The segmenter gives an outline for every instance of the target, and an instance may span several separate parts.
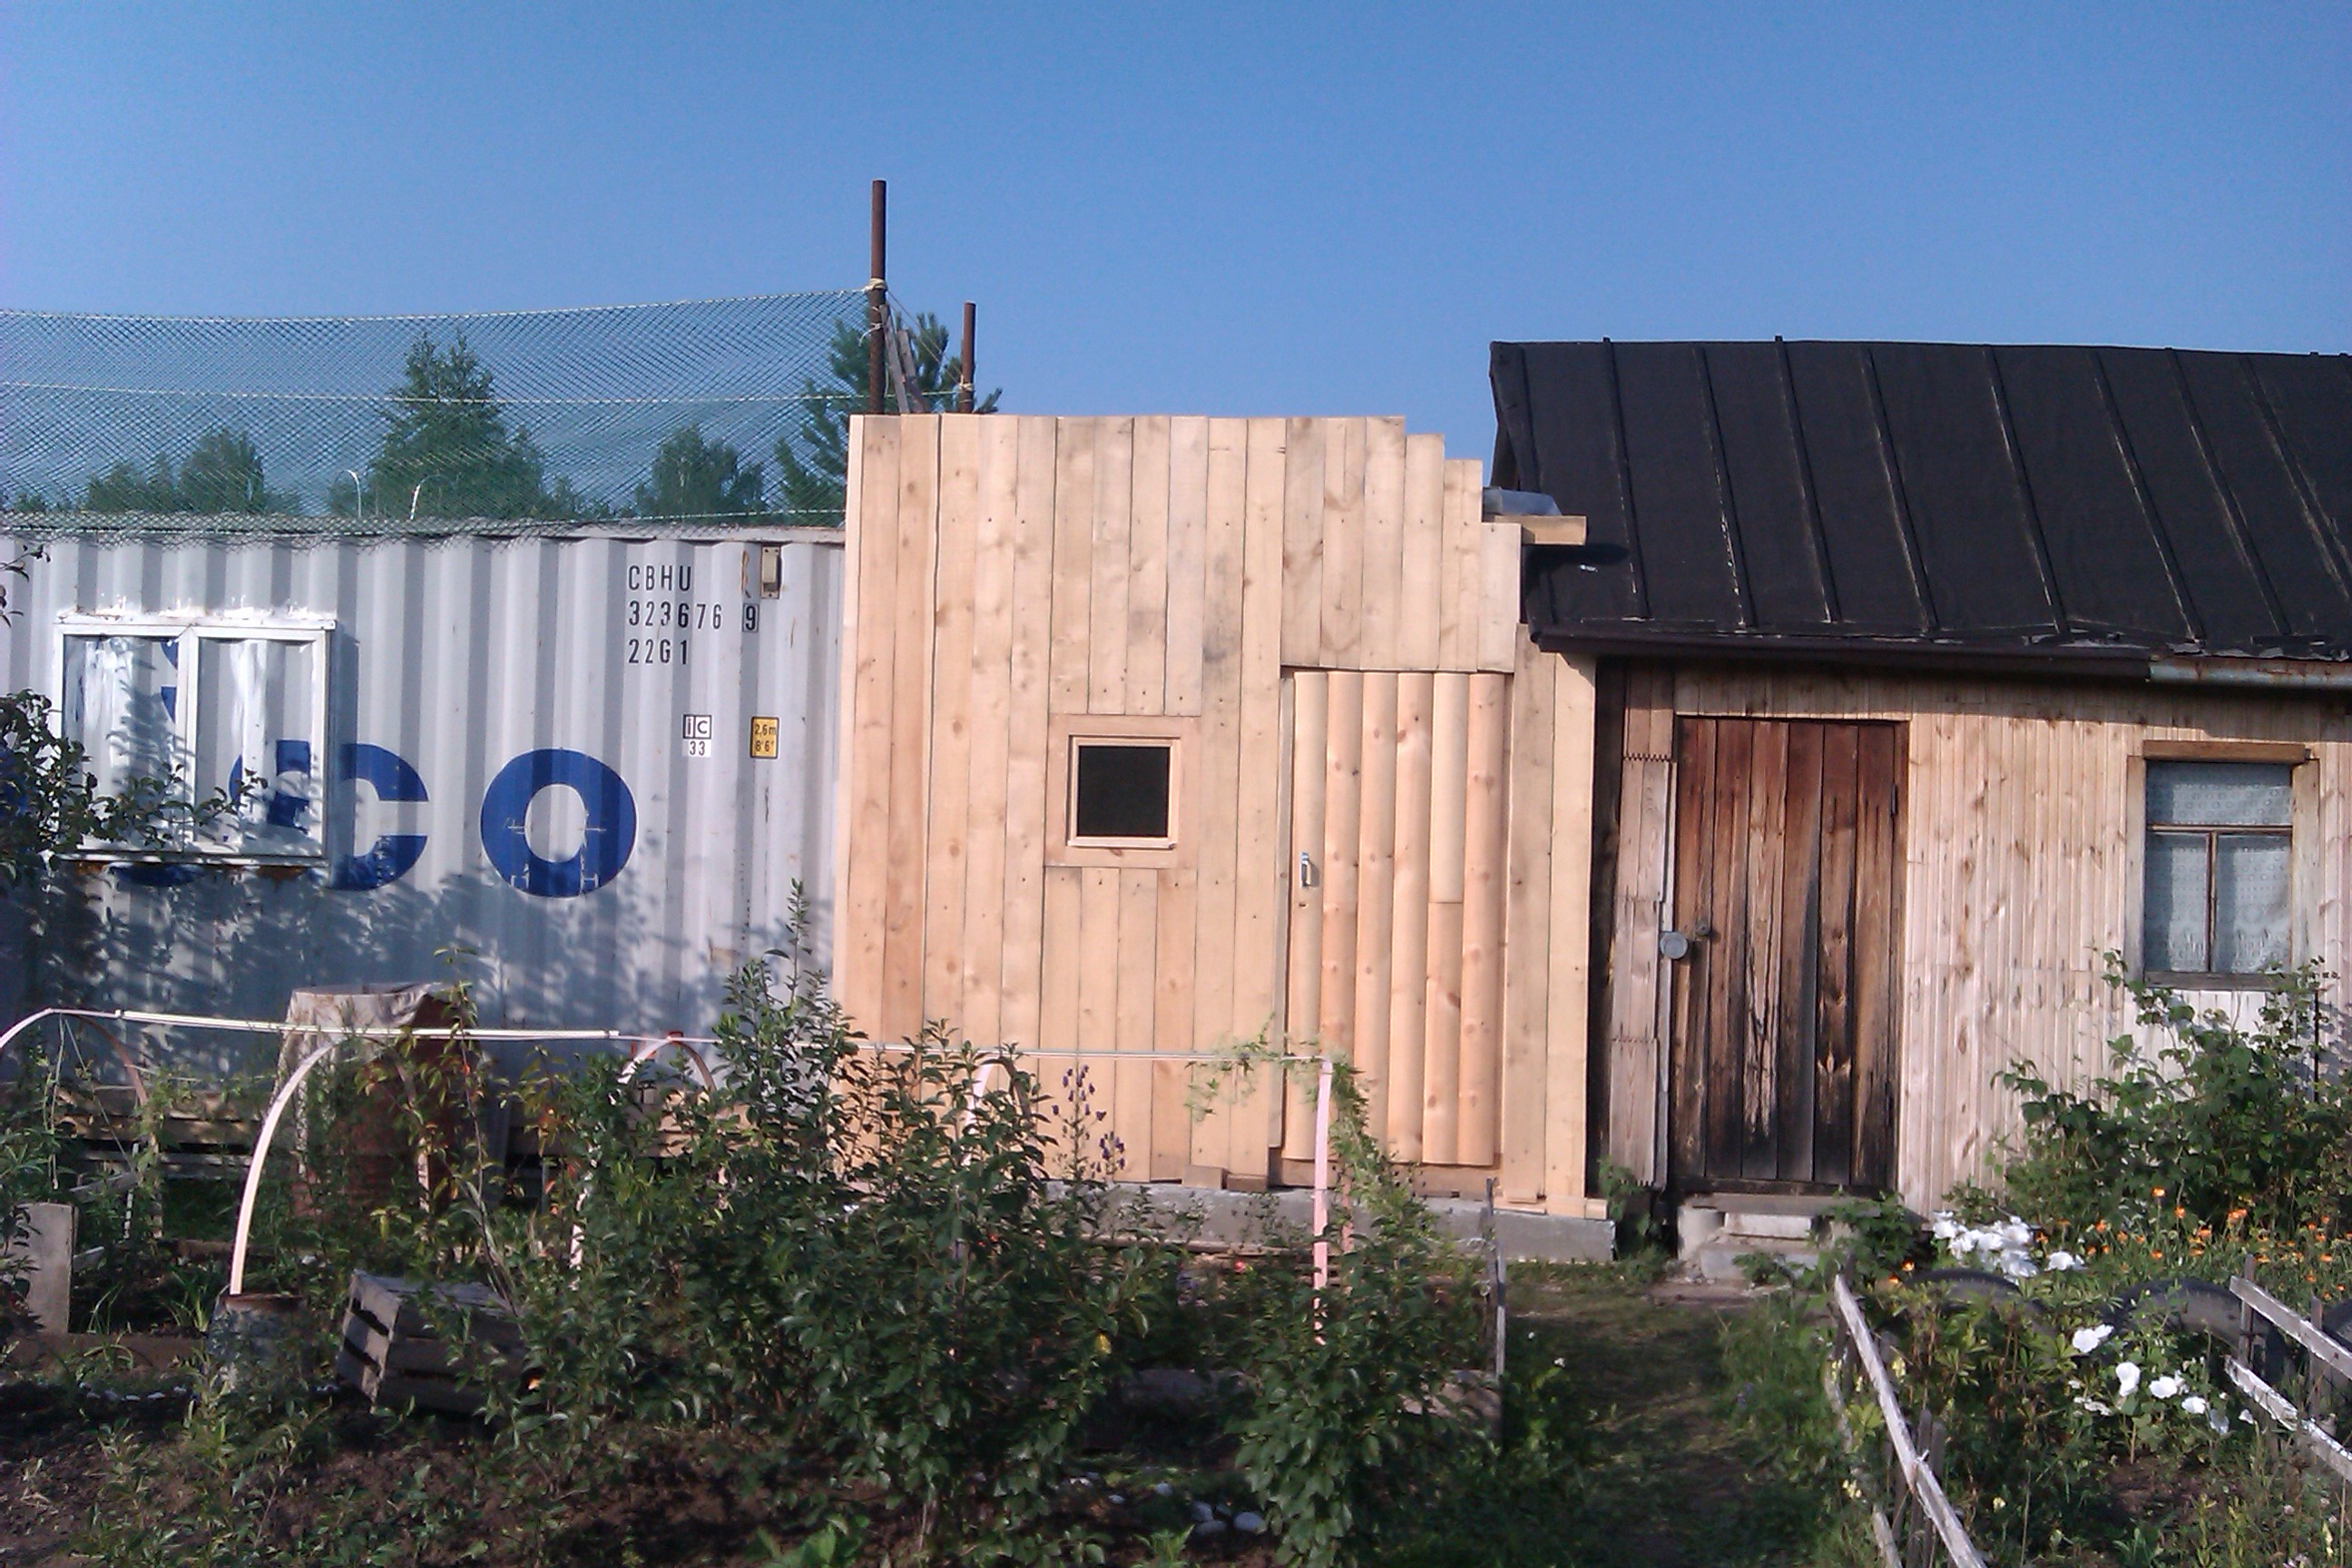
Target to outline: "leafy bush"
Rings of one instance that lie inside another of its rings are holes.
[[[2322,1035],[2321,974],[2310,965],[2286,974],[2263,997],[2256,1025],[2243,1028],[2216,1010],[2200,1014],[2175,991],[2127,977],[2111,953],[2109,982],[2131,994],[2140,1026],[2170,1037],[2151,1053],[2127,1035],[2111,1043],[2117,1068],[2084,1097],[2055,1088],[2021,1062],[2001,1075],[2001,1083],[2024,1096],[2025,1146],[2002,1174],[2006,1191],[2025,1213],[2074,1228],[2140,1216],[2152,1196],[2206,1226],[2221,1226],[2233,1215],[2259,1229],[2292,1231],[2308,1223],[2352,1220],[2352,1079],[2330,1062]]]

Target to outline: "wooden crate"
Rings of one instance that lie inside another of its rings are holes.
[[[473,1414],[484,1407],[483,1383],[520,1376],[524,1349],[509,1307],[485,1285],[464,1283],[425,1287],[410,1279],[356,1272],[350,1285],[336,1362],[337,1373],[378,1405],[406,1403],[451,1413]]]

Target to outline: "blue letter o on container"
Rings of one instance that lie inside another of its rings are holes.
[[[548,747],[523,753],[507,763],[491,781],[483,797],[479,826],[485,852],[505,882],[527,893],[544,898],[570,898],[590,893],[619,875],[633,851],[636,818],[632,795],[618,773],[603,763],[578,751]],[[533,852],[523,827],[530,804],[541,791],[558,784],[574,789],[584,804],[586,821],[580,848],[567,859],[554,862]]]

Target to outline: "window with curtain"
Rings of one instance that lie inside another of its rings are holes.
[[[2252,979],[2292,963],[2292,768],[2286,764],[2151,760],[2147,764],[2147,841],[2143,934],[2143,967],[2153,975]]]

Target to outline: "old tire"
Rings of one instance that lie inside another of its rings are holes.
[[[2105,1321],[2117,1330],[2157,1327],[2205,1337],[2220,1353],[2236,1354],[2244,1311],[2238,1299],[2226,1288],[2191,1278],[2147,1281],[2120,1292],[2105,1315]],[[2285,1363],[2286,1340],[2275,1328],[2258,1316],[2254,1319],[2249,1368],[2266,1380],[2275,1380]]]

